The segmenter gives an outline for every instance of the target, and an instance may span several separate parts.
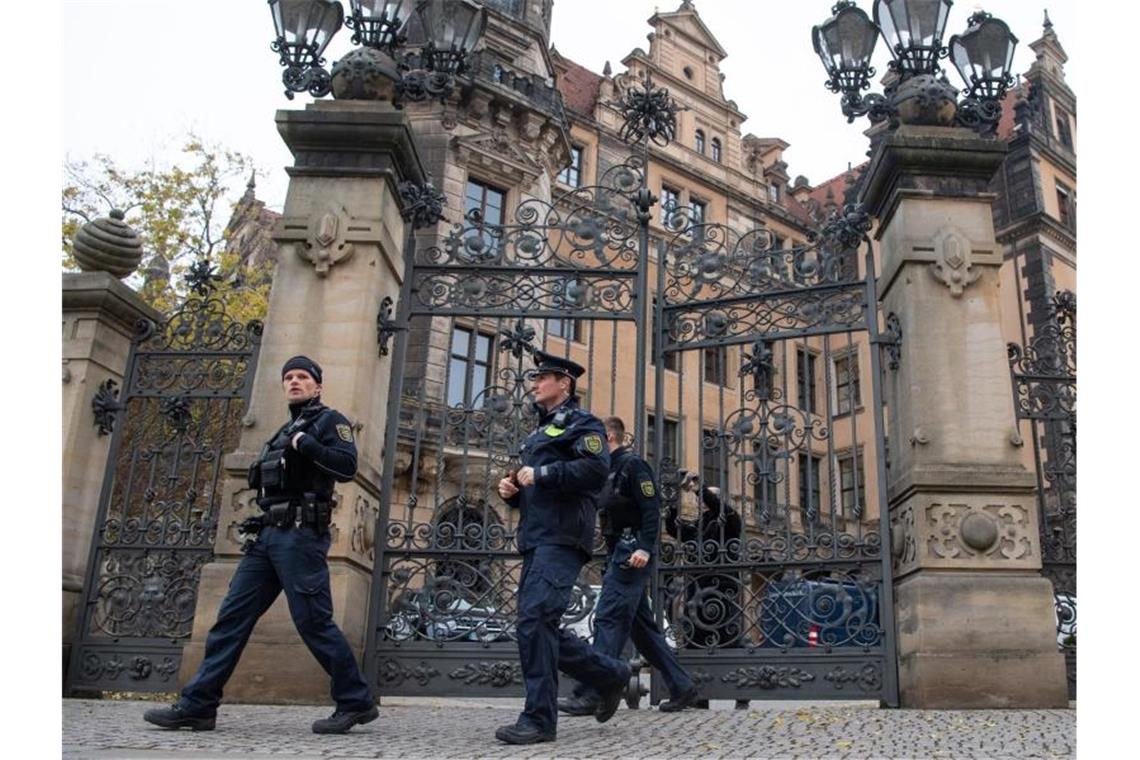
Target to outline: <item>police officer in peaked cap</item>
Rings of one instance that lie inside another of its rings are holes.
[[[500,727],[495,734],[499,740],[513,745],[552,741],[556,739],[558,670],[596,689],[600,696],[594,717],[601,723],[612,718],[631,673],[628,664],[594,649],[559,625],[571,602],[572,590],[581,569],[591,556],[595,521],[595,496],[606,480],[610,466],[603,423],[578,405],[575,383],[585,369],[574,361],[535,351],[536,366],[530,377],[539,424],[520,446],[521,469],[498,482],[498,493],[508,504],[521,510],[516,539],[523,561],[518,592],[517,640],[526,694],[524,709],[515,723]]]
[[[213,730],[224,686],[233,671],[255,624],[284,590],[293,622],[307,647],[332,679],[331,694],[337,706],[332,716],[313,723],[314,733],[345,733],[356,724],[370,722],[379,716],[375,701],[345,637],[333,621],[327,553],[330,545],[329,522],[334,483],[351,481],[357,469],[357,453],[351,424],[343,415],[321,403],[322,371],[318,363],[302,355],[287,360],[282,369],[282,384],[291,417],[263,447],[249,474],[249,485],[258,490],[258,503],[264,514],[243,523],[242,531],[257,538],[247,542],[246,553],[236,570],[213,627],[208,634],[203,662],[172,707],[147,710],[144,720],[167,729]]]

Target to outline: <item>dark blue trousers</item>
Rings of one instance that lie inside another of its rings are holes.
[[[572,588],[587,557],[575,546],[541,545],[524,553],[518,596],[517,638],[522,672],[526,691],[525,707],[517,723],[530,725],[545,733],[556,733],[558,670],[601,691],[611,688],[628,678],[628,667],[621,661],[590,647],[584,640],[561,628],[561,618],[570,605]]]
[[[652,667],[662,674],[671,697],[678,697],[694,687],[693,681],[680,665],[674,653],[669,647],[650,609],[647,590],[653,566],[653,562],[642,568],[622,568],[612,552],[609,557],[594,618],[594,649],[612,656],[619,656],[627,640],[631,638],[638,651]],[[574,691],[575,695],[595,699],[598,693],[587,684],[579,684]]]
[[[197,714],[214,714],[222,698],[223,688],[233,671],[257,621],[272,604],[282,590],[285,594],[293,622],[306,645],[332,680],[331,695],[338,709],[354,711],[370,708],[374,703],[373,696],[361,673],[347,640],[333,621],[327,553],[330,545],[330,534],[319,535],[310,527],[279,529],[271,526],[263,528],[257,540],[238,565],[214,625],[207,636],[204,659],[196,674],[182,689],[179,705],[189,712]]]

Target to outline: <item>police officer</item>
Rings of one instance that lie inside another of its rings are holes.
[[[535,351],[536,367],[531,376],[533,396],[540,422],[520,447],[521,469],[498,482],[498,493],[508,504],[521,510],[516,539],[523,558],[518,594],[517,639],[526,694],[525,706],[516,723],[497,728],[496,739],[513,745],[552,741],[556,739],[558,669],[602,692],[594,715],[600,723],[609,720],[616,710],[631,670],[627,664],[592,648],[575,635],[560,628],[560,622],[571,601],[571,593],[580,570],[589,559],[593,543],[596,492],[603,486],[608,472],[609,459],[601,421],[578,406],[575,381],[585,370],[576,362]]]
[[[259,459],[250,469],[249,486],[258,489],[258,503],[264,514],[243,524],[242,531],[256,535],[237,568],[216,620],[208,635],[203,662],[172,707],[147,710],[144,720],[167,729],[212,730],[225,683],[232,673],[255,624],[284,589],[292,619],[306,645],[332,679],[331,694],[337,706],[331,717],[316,721],[311,728],[315,733],[345,733],[356,724],[370,722],[379,716],[374,699],[343,634],[333,621],[327,555],[330,543],[329,527],[334,481],[348,482],[356,472],[357,456],[352,427],[344,416],[320,402],[322,368],[304,355],[290,358],[282,368],[282,383],[291,418],[262,449]]]
[[[652,570],[651,559],[656,549],[660,516],[660,501],[650,466],[624,444],[625,426],[620,418],[611,415],[604,422],[611,462],[609,476],[599,499],[603,530],[609,554],[594,618],[594,648],[613,656],[619,656],[629,638],[648,662],[662,675],[672,698],[661,703],[659,709],[666,712],[680,711],[698,700],[698,690],[669,647],[650,610],[647,589]],[[571,715],[593,714],[598,701],[597,691],[580,683],[570,698],[559,700],[559,710]]]

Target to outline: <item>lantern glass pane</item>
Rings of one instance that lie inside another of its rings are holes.
[[[343,23],[343,7],[337,2],[318,0],[311,0],[311,8],[310,24],[311,34],[311,44],[315,46],[314,58],[320,58],[333,36],[339,29]]]

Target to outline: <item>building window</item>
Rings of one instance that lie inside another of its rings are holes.
[[[468,215],[477,212],[480,221],[475,225],[481,232],[484,225],[501,225],[503,221],[503,213],[505,197],[505,191],[469,178],[467,183],[464,213]],[[483,234],[483,242],[489,253],[494,251],[499,244],[499,238],[488,232]]]
[[[704,229],[699,229],[706,221],[707,204],[702,201],[691,199],[689,205],[689,225],[686,234],[691,237],[696,233],[703,240]]]
[[[706,140],[704,131],[700,129],[697,129],[695,135],[695,150],[702,155],[705,153],[706,144]]]
[[[818,515],[822,492],[820,486],[821,480],[820,473],[822,457],[800,453],[798,457],[799,503],[801,510],[806,510],[810,506],[815,508]]]
[[[854,352],[838,357],[833,360],[835,383],[835,413],[838,415],[850,413],[861,405],[858,359],[858,355]]]
[[[1073,149],[1073,143],[1072,139],[1069,114],[1063,109],[1055,106],[1055,114],[1056,134],[1057,138],[1063,145],[1071,150]]]
[[[723,386],[727,386],[727,346],[707,347],[702,350],[703,366],[703,378],[705,382]]]
[[[840,504],[840,515],[847,517],[856,516],[855,506],[859,505],[861,514],[866,512],[865,481],[863,473],[863,457],[857,453],[837,457],[837,467],[839,472]]]
[[[580,186],[581,180],[582,156],[582,147],[575,145],[571,147],[571,164],[562,170],[558,176],[558,181],[565,185],[576,187]]]
[[[663,457],[670,460],[674,465],[678,464],[679,440],[679,427],[677,421],[665,419],[664,423],[663,436]],[[655,416],[650,413],[647,417],[647,424],[645,442],[645,459],[656,469],[659,465],[655,458],[656,424]]]
[[[669,226],[670,217],[673,211],[679,207],[680,203],[680,191],[666,185],[662,185],[661,196],[661,223],[665,226]]]
[[[470,407],[475,399],[483,400],[478,398],[491,382],[492,337],[456,325],[452,332],[448,372],[447,399],[448,406],[464,405]]]
[[[551,336],[571,340],[578,343],[583,343],[583,334],[582,321],[568,318],[548,319],[548,335]]]
[[[717,138],[714,137],[711,141],[711,156],[713,160],[719,163],[722,159],[722,148],[721,141]]]
[[[816,366],[817,356],[803,348],[797,347],[796,354],[797,397],[799,408],[809,413],[816,413],[818,409],[816,393]]]
[[[771,183],[768,187],[769,191],[769,196],[770,200],[774,203],[779,203],[781,195],[779,185],[775,183]]]
[[[706,486],[719,487],[722,475],[721,470],[721,439],[715,429],[703,429],[702,433],[701,448],[701,470],[702,484]],[[723,475],[727,478],[727,472]]]
[[[650,316],[652,332],[650,336],[650,363],[655,365],[657,361],[656,351],[657,349],[655,337],[659,327],[657,315],[657,300],[655,296],[652,301],[652,312]],[[664,354],[663,368],[675,371],[677,370],[679,352],[671,351]]]
[[[1062,225],[1075,230],[1074,211],[1072,197],[1072,190],[1062,183],[1057,181],[1056,186],[1056,190],[1058,209],[1058,217]]]

